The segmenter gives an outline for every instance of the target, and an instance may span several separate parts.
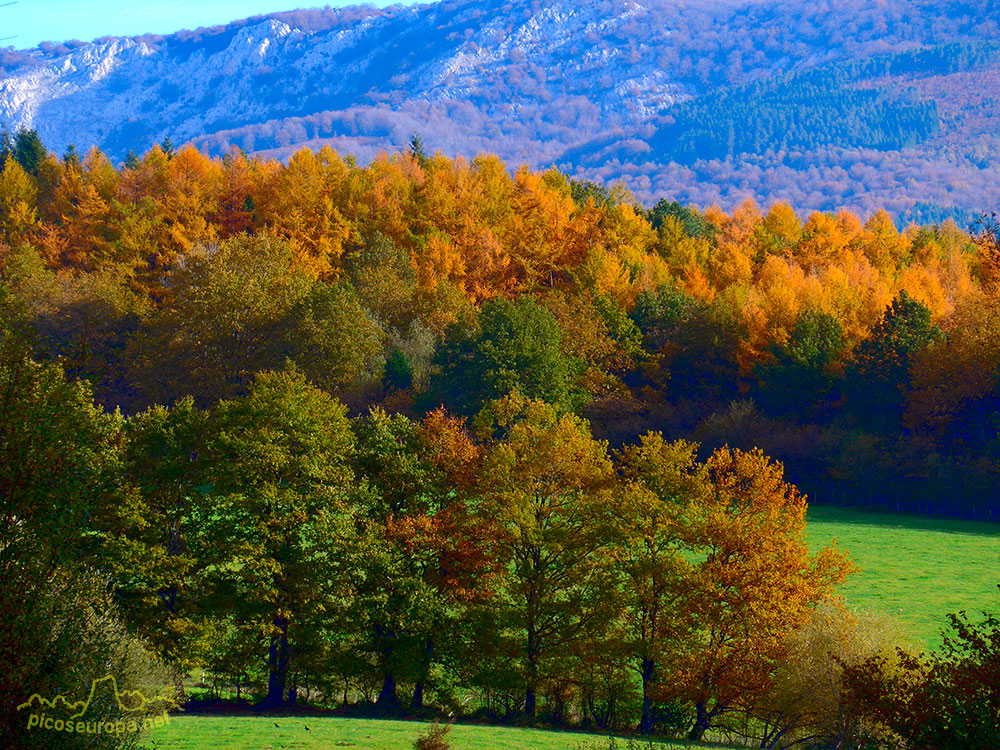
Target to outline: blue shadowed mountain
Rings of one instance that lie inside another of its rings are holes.
[[[427,5],[294,11],[179,34],[42,45],[34,50],[0,50],[0,124],[37,128],[52,150],[97,145],[118,161],[169,136],[174,143],[189,141],[214,154],[233,148],[283,158],[301,146],[331,145],[367,160],[383,149],[402,148],[417,130],[428,147],[454,154],[497,153],[513,164],[557,165],[578,177],[604,182],[621,178],[644,201],[662,196],[729,207],[747,197],[788,200],[801,209],[886,207],[912,218],[964,217],[1000,203],[994,169],[1000,155],[1000,9],[993,1],[883,0],[690,0],[605,1],[593,3],[456,0]]]

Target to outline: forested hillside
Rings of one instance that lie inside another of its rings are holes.
[[[330,149],[297,151],[286,164],[231,151],[220,159],[166,142],[116,167],[99,151],[55,157],[30,130],[0,144],[0,579],[1,727],[9,747],[37,747],[45,738],[16,712],[25,688],[63,696],[105,671],[130,690],[177,685],[197,672],[212,695],[183,695],[188,707],[287,712],[315,707],[386,716],[441,716],[752,742],[759,747],[790,748],[815,740],[846,747],[965,748],[995,734],[996,622],[956,616],[942,652],[929,657],[904,651],[891,623],[846,610],[835,591],[855,567],[835,545],[810,551],[805,532],[806,499],[994,519],[997,509],[1000,250],[995,219],[985,217],[972,236],[949,223],[898,230],[887,212],[797,215],[787,203],[699,211],[664,198],[647,211],[630,194],[481,156],[471,161],[428,154],[421,142],[363,165]],[[61,734],[60,747],[133,747],[137,734],[116,735]],[[117,703],[94,704],[95,718],[115,718]]]
[[[131,414],[190,396],[202,407],[246,393],[256,372],[290,366],[361,413],[373,404],[412,416],[440,406],[471,418],[486,403],[513,390],[589,418],[594,433],[618,447],[651,428],[713,446],[759,447],[785,462],[790,475],[814,500],[988,518],[996,511],[997,383],[996,233],[987,219],[972,236],[948,222],[898,231],[886,212],[797,215],[786,203],[699,212],[664,199],[647,211],[626,194],[523,168],[512,174],[499,158],[483,155],[470,162],[426,155],[421,145],[362,167],[330,150],[297,152],[287,165],[233,153],[210,159],[188,146],[175,154],[158,147],[116,169],[100,152],[58,160],[27,132],[5,154],[0,190],[0,224],[5,282],[30,322],[38,352],[91,383],[99,403]]]

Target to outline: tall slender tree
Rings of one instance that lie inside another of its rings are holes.
[[[354,440],[344,406],[325,393],[309,385],[299,372],[260,373],[247,396],[218,404],[210,424],[208,458],[214,470],[210,475],[209,502],[197,520],[204,534],[214,541],[205,561],[212,565],[209,577],[215,593],[214,610],[221,614],[234,614],[262,639],[268,679],[265,705],[278,708],[288,698],[288,681],[294,659],[311,643],[310,632],[325,626],[346,608],[347,586],[344,569],[344,550],[352,537],[351,500],[355,485],[350,463]]]
[[[539,693],[560,657],[601,616],[608,579],[600,562],[606,546],[606,530],[600,519],[602,502],[612,480],[613,469],[605,443],[593,440],[587,422],[572,415],[560,416],[553,406],[514,395],[494,402],[477,417],[477,431],[492,438],[484,456],[484,503],[501,531],[499,545],[508,566],[504,574],[511,632],[519,658],[524,690],[524,712],[529,718],[536,715]]]

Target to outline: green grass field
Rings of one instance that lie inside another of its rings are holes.
[[[811,545],[818,548],[836,537],[839,547],[847,552],[861,571],[853,575],[841,589],[845,599],[853,607],[886,614],[898,621],[914,645],[936,648],[941,644],[940,630],[947,626],[947,614],[964,609],[977,617],[982,610],[1000,611],[1000,594],[996,587],[1000,580],[1000,525],[895,514],[883,514],[812,505],[808,513],[808,532]]]
[[[176,716],[166,725],[155,730],[147,740],[145,747],[169,750],[330,750],[341,747],[359,750],[412,750],[414,741],[427,728],[427,724],[416,722],[326,717],[234,717]],[[449,738],[453,750],[571,750],[607,747],[607,739],[597,735],[532,729],[455,725]],[[669,750],[685,748],[722,748],[718,745],[665,744],[653,743],[656,750]],[[617,746],[621,750],[628,750],[624,741],[619,740]],[[651,746],[644,742],[639,747],[643,750]]]

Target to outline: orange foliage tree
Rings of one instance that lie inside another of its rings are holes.
[[[780,658],[789,632],[804,622],[811,606],[831,595],[834,585],[841,582],[852,568],[843,555],[831,547],[811,558],[804,538],[806,501],[796,488],[784,481],[782,466],[757,450],[746,452],[721,447],[706,461],[707,493],[686,507],[677,533],[692,562],[680,599],[684,620],[684,633],[664,645],[660,658],[671,667],[658,686],[661,696],[691,701],[696,715],[688,736],[695,741],[728,713],[746,707],[769,686],[773,669]]]

